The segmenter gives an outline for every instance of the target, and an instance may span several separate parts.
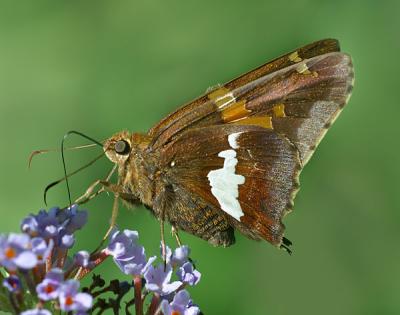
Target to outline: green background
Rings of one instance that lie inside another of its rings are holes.
[[[353,56],[356,80],[353,96],[340,117],[327,135],[301,176],[302,188],[296,200],[295,211],[286,218],[287,237],[294,242],[294,254],[290,256],[266,243],[258,243],[239,236],[236,245],[228,249],[211,247],[205,242],[183,233],[184,242],[190,244],[193,256],[203,276],[199,285],[189,291],[206,314],[400,314],[399,189],[399,117],[400,1],[133,1],[2,1],[0,5],[0,157],[1,231],[16,231],[22,217],[43,207],[42,192],[45,185],[63,175],[60,154],[52,153],[35,158],[31,171],[27,169],[27,158],[33,149],[58,147],[65,131],[79,130],[101,141],[121,129],[144,132],[170,111],[201,94],[209,87],[228,80],[290,50],[322,38],[331,37],[339,39],[343,50]],[[93,249],[106,229],[112,203],[111,196],[104,195],[87,205],[90,215],[88,227],[79,233],[76,249]],[[138,229],[149,254],[158,254],[159,230],[157,221],[143,208],[133,211],[122,209],[118,222],[121,228]],[[71,180],[72,195],[76,197],[94,180],[103,176],[112,166],[105,159]],[[66,154],[69,170],[79,166],[98,153],[98,149],[88,149]],[[65,205],[68,199],[63,184],[49,193],[49,205]],[[111,261],[100,271],[110,277],[120,276]],[[70,137],[69,145],[86,143],[76,137]]]

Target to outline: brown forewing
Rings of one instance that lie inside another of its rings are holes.
[[[223,123],[228,124],[257,125],[265,128],[272,129],[288,138],[298,148],[303,165],[305,165],[325,133],[346,103],[351,93],[353,79],[352,64],[349,56],[341,53],[330,53],[302,61],[273,73],[269,74],[236,89],[231,91],[222,87],[213,93],[222,95],[200,105],[195,109],[186,111],[184,115],[176,117],[175,123],[157,138],[155,138],[155,148],[163,143],[167,143],[178,136],[187,129],[215,125]]]
[[[213,125],[221,122],[221,117],[216,111],[215,101],[210,96],[215,91],[210,92],[185,105],[169,115],[161,121],[149,131],[149,135],[153,137],[154,141],[152,145],[156,148],[166,143],[176,136],[185,129],[191,127]],[[333,39],[325,39],[305,46],[282,56],[255,69],[227,83],[219,88],[226,88],[227,91],[232,91],[248,84],[262,77],[297,63],[300,61],[331,52],[335,52],[340,50],[338,41]]]
[[[176,114],[176,121],[158,137],[154,138],[154,149],[159,145],[167,143],[189,129],[221,124],[254,125],[268,129],[272,129],[288,138],[299,150],[302,163],[306,164],[321,139],[349,98],[353,82],[353,71],[350,57],[344,53],[333,52],[297,62],[287,67],[261,77],[233,90],[221,87],[214,91],[208,96],[210,100],[191,110],[187,109],[182,115]]]

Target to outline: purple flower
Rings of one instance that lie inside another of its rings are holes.
[[[7,236],[3,235],[0,235],[0,264],[6,268],[10,271],[14,271],[18,268],[25,269],[25,270],[30,269],[36,266],[37,262],[37,257],[33,252],[29,250],[31,244],[29,236],[25,234],[14,234],[12,233]]]
[[[52,238],[55,240],[57,244],[62,244],[66,247],[73,246],[64,244],[71,244],[71,235],[77,230],[83,227],[87,221],[87,212],[84,210],[78,210],[77,204],[67,209],[51,208],[48,212],[41,209],[37,215],[32,214],[21,221],[21,230],[33,237],[40,236],[47,239]],[[62,239],[65,235],[69,235],[69,240]]]
[[[171,260],[171,264],[174,266],[181,266],[187,262],[189,257],[190,251],[189,247],[186,245],[182,245],[182,246],[175,249],[172,255]]]
[[[141,246],[135,246],[130,249],[127,253],[127,255],[130,259],[123,260],[119,259],[120,260],[115,260],[117,264],[120,268],[125,274],[134,275],[142,275],[156,259],[156,257],[150,257],[148,261],[146,261],[145,249]]]
[[[195,285],[199,282],[201,277],[201,273],[197,270],[196,270],[191,262],[187,262],[177,270],[176,275],[178,276],[179,280],[190,285],[191,286]]]
[[[23,219],[21,223],[21,231],[28,234],[33,237],[37,236],[39,232],[39,227],[37,219],[34,216],[30,215],[29,216]]]
[[[163,315],[173,315],[177,314],[182,315],[196,315],[200,313],[200,309],[196,306],[193,305],[188,292],[186,290],[182,290],[177,292],[172,302],[170,304],[167,300],[163,300],[160,305]]]
[[[59,246],[65,248],[72,248],[75,242],[75,238],[73,234],[67,234],[61,233],[65,235],[63,235],[59,237]]]
[[[82,228],[87,222],[87,211],[85,210],[78,210],[78,205],[74,204],[72,206],[62,210],[57,214],[58,220],[59,224],[60,223],[67,234],[72,234],[76,231]]]
[[[75,242],[75,238],[73,234],[75,231],[83,227],[87,221],[87,212],[84,210],[78,210],[78,205],[73,205],[73,206],[65,209],[61,209],[56,207],[50,209],[48,212],[41,209],[37,215],[31,214],[22,221],[21,226],[21,230],[27,233],[32,237],[39,236],[47,240],[51,239],[54,241],[54,245],[66,249],[71,248]]]
[[[45,278],[42,282],[37,285],[36,290],[39,298],[42,300],[46,301],[54,299],[58,297],[59,293],[60,287],[64,279],[64,275],[61,269],[55,268],[54,268],[46,274]]]
[[[80,267],[89,267],[90,263],[90,256],[89,252],[85,251],[80,251],[75,254],[73,259],[75,264]]]
[[[166,248],[166,262],[172,264],[173,268],[182,266],[185,263],[189,260],[190,249],[187,245],[183,245],[179,247],[177,247],[172,253],[172,251],[167,245]],[[161,249],[162,251],[162,246]]]
[[[53,237],[57,235],[59,223],[57,219],[57,214],[60,208],[51,208],[48,212],[44,210],[40,210],[36,216],[32,214],[22,220],[21,225],[21,230],[26,233],[33,237],[38,236],[42,237],[47,238]]]
[[[67,219],[67,223],[65,226],[67,233],[71,234],[80,229],[84,226],[87,222],[88,215],[86,210],[78,210],[78,205],[74,204],[66,210]]]
[[[21,290],[21,284],[19,278],[16,276],[12,275],[3,280],[3,286],[8,289],[9,292],[17,292]]]
[[[115,231],[111,236],[109,244],[107,248],[113,255],[115,255],[119,256],[124,254],[125,250],[125,249],[137,244],[139,238],[138,233],[137,231],[133,231],[126,229],[121,232],[122,231]]]
[[[66,311],[73,311],[84,312],[92,307],[93,299],[91,295],[87,293],[78,293],[79,286],[79,282],[76,280],[67,280],[60,288],[60,293],[59,298],[60,306],[61,310]]]
[[[51,238],[48,244],[43,238],[39,237],[36,237],[31,240],[32,250],[32,251],[36,256],[39,264],[44,264],[51,253],[54,246],[54,242]]]
[[[138,238],[138,234],[136,231],[124,230],[123,232],[119,231],[114,232],[111,237],[110,242],[108,246],[105,251],[109,255],[113,255],[114,261],[123,273],[131,275],[141,275],[147,270],[149,266],[157,257],[152,257],[147,261],[144,247],[137,244]]]
[[[45,309],[39,309],[35,308],[37,309],[33,309],[21,312],[20,315],[51,315],[51,312]]]
[[[155,292],[163,296],[171,293],[177,290],[183,283],[179,281],[170,282],[172,274],[172,268],[170,264],[167,264],[165,269],[163,264],[161,264],[155,268],[154,266],[150,265],[146,272],[144,273],[144,277],[146,281],[145,287],[149,290]]]

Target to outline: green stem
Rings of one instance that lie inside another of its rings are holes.
[[[33,296],[37,296],[36,287],[36,286],[31,276],[28,271],[22,270],[21,273],[23,276],[25,280],[29,290],[32,295]]]
[[[20,309],[15,298],[14,294],[10,293],[9,296],[10,303],[15,313],[15,314],[19,314],[20,313]]]

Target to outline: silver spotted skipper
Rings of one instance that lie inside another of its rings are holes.
[[[182,230],[201,238],[216,246],[230,246],[235,242],[234,229],[254,240],[265,240],[276,246],[289,250],[290,241],[285,238],[282,218],[293,209],[293,201],[299,188],[299,175],[328,129],[337,117],[349,99],[353,85],[353,69],[350,56],[340,52],[338,40],[326,39],[305,46],[261,66],[223,85],[217,87],[177,110],[162,120],[145,134],[119,132],[104,142],[103,148],[107,157],[115,164],[118,171],[118,183],[100,182],[128,205],[144,204],[161,223],[162,233],[164,221],[169,221],[175,231]],[[113,206],[116,213],[117,200]]]

